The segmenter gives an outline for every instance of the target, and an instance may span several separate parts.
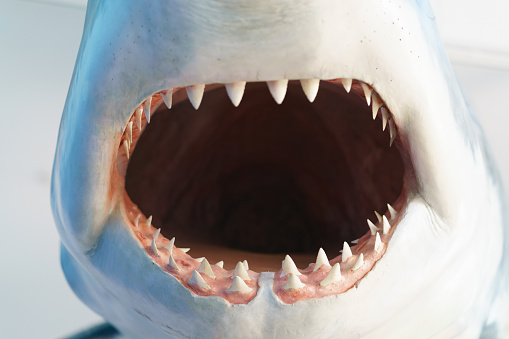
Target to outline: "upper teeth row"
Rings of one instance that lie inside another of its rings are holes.
[[[373,119],[376,119],[379,111],[382,118],[382,130],[385,131],[387,124],[389,125],[390,139],[390,146],[394,141],[397,133],[395,125],[388,111],[380,97],[372,87],[362,81],[358,81],[363,92],[367,105],[372,107],[372,113]],[[128,158],[131,149],[132,141],[132,135],[133,121],[140,132],[142,128],[142,115],[145,114],[146,122],[150,123],[152,103],[152,96],[149,96],[140,106],[136,108],[131,121],[129,122],[124,131],[123,147]],[[281,104],[285,97],[287,91],[288,83],[287,79],[267,81],[268,88],[276,103]],[[225,85],[228,96],[235,107],[239,105],[243,97],[246,84],[244,81],[229,83]],[[186,91],[189,99],[194,108],[198,109],[202,101],[205,89],[205,84],[187,86]],[[300,82],[303,91],[310,102],[314,101],[317,95],[319,89],[320,79],[301,79]],[[160,91],[159,93],[167,107],[171,109],[174,89]],[[346,78],[342,78],[341,82],[347,94],[351,91],[353,80]]]
[[[282,80],[267,81],[268,89],[275,101],[279,104],[283,102],[286,95],[289,79],[280,79]],[[246,85],[246,81],[237,81],[239,82],[227,83],[225,86],[228,96],[235,107],[238,107],[244,95]],[[189,99],[194,108],[197,109],[200,107],[203,97],[205,89],[205,84],[191,85],[186,87],[186,91]],[[320,83],[320,79],[301,79],[300,83],[304,93],[310,102],[314,101],[318,92]],[[374,115],[383,104],[373,90],[371,86],[361,81],[359,81],[364,93],[368,106],[371,105],[372,97],[376,97],[376,110],[373,106]],[[172,100],[173,88],[159,92],[168,108],[172,107]],[[138,109],[145,111],[146,116],[148,123],[150,120],[150,112],[151,96]],[[352,87],[353,80],[344,78],[340,80],[348,94]]]

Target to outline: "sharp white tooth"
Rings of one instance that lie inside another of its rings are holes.
[[[286,79],[281,79],[283,80],[268,81],[267,84],[270,92],[277,104],[281,104],[283,101],[285,97],[287,90],[288,80]]]
[[[153,234],[153,241],[157,240],[158,236],[159,236],[160,232],[161,229],[159,227]]]
[[[246,270],[249,270],[249,265],[247,260],[245,260],[244,259],[243,264]]]
[[[196,110],[198,109],[201,103],[203,96],[205,87],[204,83],[200,85],[195,85],[187,86],[186,89],[188,96],[189,99],[191,103]]]
[[[352,268],[351,270],[354,271],[359,269],[364,263],[363,253],[361,253],[358,258],[356,262]]]
[[[360,82],[362,88],[365,96],[365,97],[368,107],[371,103],[371,98],[372,88],[367,84],[363,82]]]
[[[288,255],[286,255],[286,256],[282,263],[282,272],[280,276],[281,277],[285,276],[290,273],[293,274],[297,275],[301,275],[301,274],[298,270],[294,262],[290,256]]]
[[[298,289],[303,287],[306,286],[302,283],[297,275],[291,272],[284,286],[283,285],[283,289],[287,290],[294,289]]]
[[[224,266],[224,262],[222,261],[220,261],[215,264],[215,265],[221,268],[225,267]]]
[[[375,120],[379,109],[381,106],[382,105],[378,96],[376,93],[373,93],[372,98],[372,112],[373,120]]]
[[[341,81],[343,85],[346,92],[349,93],[351,89],[352,83],[352,79],[344,78],[342,78]]]
[[[383,217],[383,233],[384,235],[388,233],[389,232],[391,227],[390,224],[385,215]]]
[[[381,239],[379,233],[376,233],[376,237],[374,246],[374,250],[377,252],[379,252],[381,249],[382,244]]]
[[[141,131],[141,125],[143,109],[140,105],[140,107],[136,108],[134,116],[135,116],[135,120],[138,130]]]
[[[173,248],[175,241],[175,237],[173,237],[168,244],[163,248],[165,248],[169,250],[170,257],[173,253]]]
[[[206,257],[198,257],[200,258],[196,258],[195,260],[201,263],[205,258]]]
[[[126,135],[127,139],[129,142],[129,146],[133,145],[132,144],[132,131],[133,123],[134,122],[130,121],[127,126],[126,131]]]
[[[137,229],[139,225],[139,220],[141,216],[141,214],[138,214],[134,221],[134,224]]]
[[[145,114],[147,122],[148,123],[150,123],[151,108],[152,96],[150,96],[143,104],[143,110]]]
[[[315,266],[313,271],[315,272],[316,271],[321,267],[324,265],[326,266],[330,266],[330,264],[326,255],[325,251],[321,248],[320,248],[317,256]]]
[[[231,293],[238,292],[248,292],[252,291],[252,288],[251,288],[245,283],[243,279],[237,276],[236,275],[233,279],[231,286],[227,289],[227,292]]]
[[[169,109],[171,109],[172,105],[172,99],[173,89],[169,89],[165,91],[160,92],[163,100],[165,104],[168,108]]]
[[[177,264],[173,258],[171,254],[169,257],[169,264],[172,268],[176,270],[180,270]]]
[[[194,284],[204,289],[209,290],[210,290],[210,286],[207,284],[203,278],[200,273],[195,270],[193,270],[192,276],[190,280],[189,278],[189,283]]]
[[[159,255],[158,249],[157,248],[156,241],[160,233],[160,228],[156,230],[153,235],[153,239],[151,244],[151,248],[153,252],[157,255]]]
[[[229,83],[225,85],[227,93],[231,101],[235,107],[238,107],[243,97],[244,92],[245,90],[246,82],[241,81],[239,82]]]
[[[124,139],[123,143],[123,147],[127,158],[128,160],[130,156],[130,150],[129,143],[127,139]]]
[[[378,220],[378,223],[381,223],[382,221],[382,216],[376,211],[374,211],[375,214]]]
[[[198,272],[207,274],[210,277],[215,279],[215,276],[211,267],[207,259],[205,257],[201,262],[201,264],[198,270]]]
[[[387,206],[390,213],[391,219],[391,220],[396,218],[397,214],[397,212],[388,202]]]
[[[359,240],[360,239],[354,239],[356,240],[352,240],[351,243],[353,244],[357,244]]]
[[[382,124],[383,132],[385,129],[387,124],[388,118],[389,120],[389,115],[385,107],[383,107],[381,108],[382,118]]]
[[[371,235],[375,235],[376,233],[379,229],[368,219],[367,218],[367,222],[371,232]]]
[[[302,79],[301,81],[300,79],[301,86],[306,96],[311,103],[315,100],[319,87],[320,79]]]
[[[147,218],[146,223],[146,225],[149,226],[151,226],[152,222],[152,215],[151,215]]]
[[[189,252],[190,250],[190,248],[180,248],[181,251],[185,253]]]
[[[331,283],[335,282],[340,281],[342,277],[339,263],[336,263],[329,272],[328,274],[320,283],[321,286],[324,287]]]
[[[396,130],[395,125],[392,119],[389,120],[390,139],[390,145],[391,147],[395,139],[397,131]]]
[[[237,276],[243,279],[244,280],[251,280],[243,263],[239,261],[236,266],[234,270],[234,276]]]
[[[350,247],[347,242],[344,242],[343,247],[342,258],[342,262],[344,262],[352,256],[352,253]]]

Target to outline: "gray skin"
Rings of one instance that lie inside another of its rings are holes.
[[[62,239],[62,265],[69,283],[80,299],[130,337],[151,338],[311,338],[433,338],[503,336],[506,318],[507,232],[498,177],[486,152],[481,130],[467,108],[440,40],[429,4],[423,0],[220,0],[153,0],[148,2],[132,0],[89,1],[82,41],[61,123],[52,177],[52,204],[55,220]],[[232,305],[219,297],[198,297],[153,263],[134,237],[121,212],[119,194],[123,189],[110,181],[118,146],[118,134],[134,110],[148,96],[158,91],[186,85],[286,79],[329,79],[354,78],[368,83],[378,92],[392,112],[399,131],[407,137],[418,184],[409,195],[404,215],[384,256],[356,288],[336,296],[302,301],[289,305],[282,303],[272,291],[273,273],[263,272],[257,297],[247,305]]]

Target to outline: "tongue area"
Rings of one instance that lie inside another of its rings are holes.
[[[383,210],[387,201],[394,201],[402,190],[403,165],[399,154],[395,147],[390,148],[387,133],[383,133],[379,121],[373,122],[370,109],[362,97],[344,92],[343,88],[332,84],[323,84],[314,104],[310,103],[296,84],[290,83],[285,100],[281,105],[275,103],[265,84],[248,84],[242,103],[236,109],[230,102],[223,87],[206,92],[198,112],[187,100],[177,103],[169,110],[160,107],[140,138],[130,160],[126,176],[126,189],[132,201],[147,215],[153,215],[154,224],[162,227],[162,233],[169,237],[176,236],[182,246],[192,246],[195,258],[199,253],[195,243],[204,243],[214,253],[220,246],[233,253],[252,252],[261,254],[298,253],[315,255],[318,248],[337,253],[344,242],[359,238],[367,232],[366,218],[374,217],[373,210]],[[280,267],[280,259],[275,261],[274,267]]]

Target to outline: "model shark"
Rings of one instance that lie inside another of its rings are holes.
[[[468,110],[439,37],[430,5],[424,0],[153,0],[89,1],[82,41],[61,123],[52,179],[52,209],[62,240],[62,264],[67,280],[79,298],[130,338],[469,338],[502,336],[506,318],[507,238],[499,180],[488,155],[480,127]]]

